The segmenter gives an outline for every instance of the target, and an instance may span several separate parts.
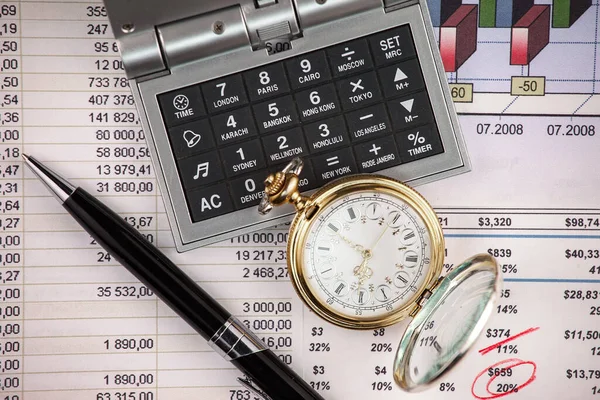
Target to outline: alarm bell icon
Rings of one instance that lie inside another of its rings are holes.
[[[200,141],[201,139],[201,135],[194,132],[190,130],[186,130],[183,134],[183,137],[187,144],[188,148],[192,148],[196,146]]]

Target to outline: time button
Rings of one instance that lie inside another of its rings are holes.
[[[203,101],[200,90],[197,86],[193,86],[177,90],[172,92],[159,95],[158,99],[166,125],[170,127],[190,121],[206,115]]]

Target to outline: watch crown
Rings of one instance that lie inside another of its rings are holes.
[[[258,209],[259,213],[264,215],[271,211],[274,205],[278,205],[286,203],[292,203],[298,211],[303,208],[307,199],[300,195],[298,188],[299,184],[299,175],[304,164],[300,158],[295,158],[281,171],[269,175],[264,182],[265,187],[264,194]]]
[[[272,174],[268,176],[264,182],[265,186],[265,193],[268,195],[274,195],[280,192],[283,188],[285,183],[286,175],[282,172],[277,172],[276,174]]]

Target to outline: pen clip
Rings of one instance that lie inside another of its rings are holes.
[[[247,377],[241,378],[237,377],[237,381],[245,387],[256,395],[265,400],[272,400],[263,390],[258,387],[248,378]]]

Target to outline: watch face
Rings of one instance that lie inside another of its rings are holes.
[[[312,220],[304,243],[302,273],[306,280],[307,288],[318,301],[336,314],[351,319],[370,319],[383,318],[411,304],[426,282],[432,259],[432,239],[425,223],[417,211],[400,198],[386,192],[359,191],[325,204],[317,217]]]

